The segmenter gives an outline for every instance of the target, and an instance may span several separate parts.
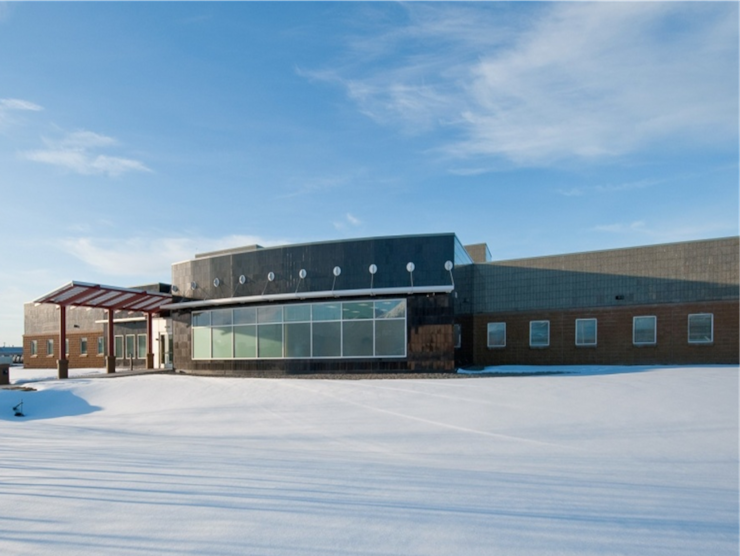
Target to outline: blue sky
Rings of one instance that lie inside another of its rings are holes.
[[[200,252],[254,243],[266,245],[382,235],[455,231],[464,243],[487,242],[495,260],[734,235],[738,233],[738,3],[78,3],[0,3],[0,195],[3,218],[0,241],[0,344],[20,344],[23,326],[22,305],[73,279],[127,286],[170,279],[170,264]]]

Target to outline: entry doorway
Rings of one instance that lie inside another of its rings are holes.
[[[173,349],[172,339],[167,333],[160,333],[158,338],[159,350],[159,368],[172,369],[172,347]]]

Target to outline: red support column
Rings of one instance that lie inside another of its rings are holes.
[[[107,343],[108,346],[106,360],[106,373],[115,373],[116,363],[114,333],[114,309],[108,309]]]
[[[58,379],[67,379],[68,375],[69,363],[66,356],[66,305],[59,305],[60,314],[59,353],[59,358],[57,361]]]
[[[153,318],[151,313],[146,313],[147,331],[147,343],[146,364],[146,368],[150,369],[154,368],[154,360],[152,338],[153,329],[152,322]]]

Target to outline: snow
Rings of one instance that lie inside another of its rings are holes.
[[[710,367],[574,367],[549,369],[560,374],[525,376],[539,368],[497,368],[507,376],[425,380],[332,380],[207,378],[178,375],[151,375],[103,379],[87,376],[64,381],[53,380],[54,372],[11,368],[11,381],[38,391],[0,390],[0,553],[19,555],[149,554],[280,555],[699,555],[738,555],[738,367]],[[14,417],[10,408],[23,400],[26,417]]]

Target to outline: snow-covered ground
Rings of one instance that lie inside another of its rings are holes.
[[[158,375],[105,379],[86,377],[65,381],[53,380],[55,371],[11,370],[11,381],[38,389],[34,392],[0,390],[0,554],[14,555],[323,555],[631,555],[738,555],[738,367],[578,368],[554,368],[574,374],[438,380],[365,380],[235,379]],[[22,400],[26,418],[14,417],[11,408]],[[520,373],[535,369],[507,368],[505,372]]]

